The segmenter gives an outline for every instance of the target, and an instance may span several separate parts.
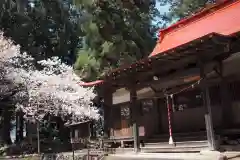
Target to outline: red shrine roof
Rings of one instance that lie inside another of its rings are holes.
[[[165,29],[159,31],[159,39],[154,49],[148,57],[152,57],[160,54],[168,50],[176,48],[182,45],[204,36],[213,33],[229,36],[240,31],[240,0],[226,0],[222,2],[207,9],[203,9],[203,10],[188,18],[182,20],[176,23]],[[91,86],[101,84],[105,81],[102,80],[97,80],[97,81],[85,83],[79,85],[86,86]],[[122,69],[123,68],[119,68],[111,72],[114,72]]]
[[[240,0],[227,0],[223,2],[208,9],[203,10],[189,18],[182,20],[175,24],[165,29],[159,31],[159,40],[156,46],[150,56],[154,56],[155,55],[160,54],[165,51],[179,46],[186,43],[198,38],[214,32],[223,35],[230,35],[239,31],[240,31]]]

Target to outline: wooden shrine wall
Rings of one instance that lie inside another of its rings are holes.
[[[195,102],[195,104],[190,102],[188,107],[184,106],[185,105],[180,105],[175,101],[175,108],[178,104],[177,110],[176,108],[173,114],[173,132],[187,132],[192,131],[205,130],[204,111],[204,109],[203,104],[197,102],[199,101],[195,99],[191,96],[198,94],[193,94],[193,92],[187,92],[186,96],[194,102]],[[209,88],[210,92],[211,103],[213,120],[213,124],[215,128],[221,128],[223,124],[222,114],[221,98],[219,88],[219,86],[213,86]],[[231,107],[232,111],[232,117],[230,117],[233,124],[234,125],[236,126],[240,124],[240,81],[235,81],[228,84],[228,86],[230,91],[230,95],[232,103]],[[160,116],[161,118],[160,122],[161,130],[164,133],[168,133],[168,128],[167,111],[166,106],[161,105],[162,111]],[[196,91],[200,93],[200,91],[194,90]],[[201,97],[200,100],[201,102]]]
[[[194,131],[205,130],[204,109],[200,93],[200,90],[196,89],[192,90],[174,97],[181,100],[175,100],[175,106],[173,116],[173,132],[189,132]],[[167,108],[165,103],[156,103],[154,99],[149,98],[144,100],[138,100],[138,104],[140,108],[140,113],[138,119],[140,136],[145,136],[147,137],[157,133],[168,133],[168,127]],[[129,102],[121,103],[113,106],[111,108],[110,136],[116,138],[126,138],[132,136],[132,131],[130,115]],[[214,86],[209,88],[210,94],[212,111],[213,119],[213,123],[215,128],[221,128],[223,123],[222,114],[221,97],[220,95],[219,86]],[[228,84],[230,91],[230,95],[232,103],[232,106],[228,106],[232,108],[232,115],[231,119],[233,124],[238,125],[240,124],[240,81],[236,81]],[[164,102],[164,99],[160,100]]]
[[[128,102],[126,103],[120,104],[112,106],[111,110],[111,114],[112,120],[110,126],[110,136],[115,138],[122,137],[128,137],[132,135],[131,121],[130,116],[130,111],[129,104]]]
[[[130,111],[129,105],[130,106],[129,102],[125,103],[124,103],[112,106],[111,113],[112,120],[110,125],[111,125],[110,137],[115,138],[124,138],[131,137],[132,135],[132,129]],[[158,126],[158,120],[157,107],[158,106],[154,105],[154,100],[152,99],[147,99],[143,100],[138,100],[138,104],[139,110],[138,122],[139,124],[139,135],[142,136],[147,136],[151,135],[157,130]]]

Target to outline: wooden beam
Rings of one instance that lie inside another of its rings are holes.
[[[182,77],[187,75],[194,75],[199,74],[199,69],[195,68],[192,68],[188,69],[183,69],[177,70],[174,72],[165,76],[159,78],[159,80],[153,80],[153,75],[150,79],[150,77],[143,82],[139,84],[137,84],[136,88],[141,88],[149,86],[153,86],[159,84],[168,82],[169,80],[173,80],[175,78],[182,76]],[[181,79],[180,77],[179,79]]]
[[[142,87],[150,86],[156,89],[154,90],[158,90],[157,89],[156,87],[161,88],[173,88],[178,85],[177,84],[182,85],[188,82],[184,80],[191,78],[190,77],[195,78],[193,77],[199,76],[200,72],[200,68],[199,67],[195,67],[189,66],[189,68],[180,68],[174,72],[165,76],[159,77],[159,80],[153,80],[153,78],[146,80],[146,82],[145,83],[141,83],[138,85],[137,86],[139,89],[139,86]],[[217,64],[216,61],[211,62],[206,65],[205,63],[205,72],[209,74],[207,75],[210,76],[209,73],[211,73],[211,72],[216,65]],[[176,82],[173,84],[177,83],[174,86],[171,82]]]

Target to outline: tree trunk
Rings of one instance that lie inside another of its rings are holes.
[[[24,113],[20,112],[19,117],[19,140],[22,141],[24,137],[23,136],[24,123],[23,114]]]
[[[69,139],[69,132],[68,127],[67,129],[64,125],[64,121],[60,118],[62,117],[57,117],[56,120],[57,126],[59,133],[59,135],[58,135],[61,141],[68,141]]]
[[[6,144],[12,144],[11,137],[10,138],[11,126],[11,117],[12,113],[7,109],[4,109],[3,114],[3,128],[2,132],[3,142]]]
[[[23,139],[23,132],[24,124],[23,113],[20,111],[16,113],[16,142],[21,142]]]

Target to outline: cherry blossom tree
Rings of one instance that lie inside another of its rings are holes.
[[[15,54],[18,49],[18,46],[14,45],[13,45],[11,41],[4,38],[3,34],[0,31],[0,100],[4,99],[7,96],[15,89],[14,84],[12,84],[7,78],[6,80],[6,76],[8,68],[8,64],[6,60],[15,55],[12,54]]]
[[[26,53],[20,54],[20,50],[19,46],[13,44],[12,41],[5,39],[1,33],[0,35],[0,69],[3,70],[1,77],[9,81],[16,86],[17,86],[18,90],[16,94],[14,94],[14,99],[16,102],[17,109],[21,109],[25,113],[25,117],[30,119],[41,120],[48,114],[60,116],[64,117],[68,116],[74,121],[81,121],[85,119],[99,119],[98,109],[93,106],[92,100],[95,96],[92,88],[85,88],[79,85],[81,78],[76,75],[72,67],[61,62],[58,58],[54,57],[50,59],[38,61],[36,65],[33,58]]]
[[[0,31],[0,127],[1,125],[0,132],[1,136],[0,137],[1,140],[0,145],[5,144],[10,144],[12,143],[10,135],[10,132],[12,128],[11,120],[15,119],[14,118],[15,112],[15,104],[11,99],[14,95],[20,91],[20,87],[13,83],[11,80],[7,79],[7,73],[8,69],[10,69],[6,60],[14,55],[18,50],[18,46],[14,45],[13,44],[10,40],[6,39]]]

